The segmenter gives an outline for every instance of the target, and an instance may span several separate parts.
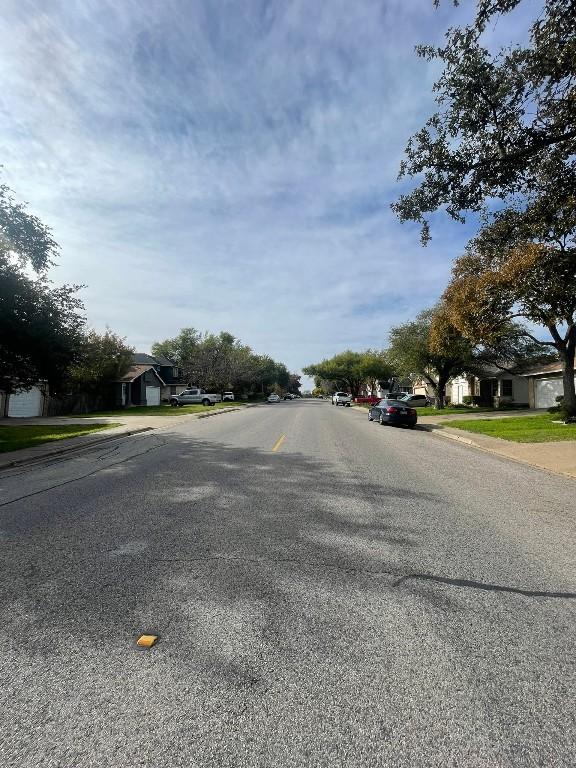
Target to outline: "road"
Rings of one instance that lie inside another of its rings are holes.
[[[81,454],[0,474],[0,665],[0,765],[69,768],[301,766],[491,767],[574,766],[576,749],[574,649],[576,636],[575,506],[573,481],[461,446],[425,432],[370,424],[363,409],[336,408],[323,401],[296,401],[235,412],[113,442]],[[160,640],[150,651],[135,647],[142,632],[158,633]]]

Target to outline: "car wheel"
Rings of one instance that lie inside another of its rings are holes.
[[[171,407],[177,407],[178,405],[178,401],[176,400],[171,400],[170,403]]]
[[[382,426],[386,425],[385,424],[384,418],[382,412],[379,416],[379,424]]]
[[[368,413],[368,421],[372,422],[373,420],[372,416],[371,415],[370,410]]]
[[[211,401],[207,398],[205,398],[201,401],[202,405],[207,406],[211,404]]]

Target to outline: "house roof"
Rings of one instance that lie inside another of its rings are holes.
[[[545,364],[529,370],[523,373],[522,375],[527,377],[541,374],[552,373],[558,373],[562,372],[563,368],[561,361],[556,361],[551,363]]]
[[[124,376],[117,380],[120,383],[131,383],[148,371],[152,371],[161,384],[164,385],[164,382],[152,365],[141,364],[139,365],[134,365],[126,372]]]
[[[163,355],[156,355],[154,359],[162,366],[172,366],[172,367],[176,365],[173,361]]]
[[[155,357],[146,353],[140,353],[138,352],[133,354],[132,360],[135,365],[157,365],[158,363]]]
[[[132,357],[133,364],[142,365],[146,364],[148,365],[175,366],[175,363],[163,355],[158,355],[154,356],[147,353],[143,353],[135,352]]]

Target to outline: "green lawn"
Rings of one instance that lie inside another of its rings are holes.
[[[179,407],[173,407],[166,403],[159,406],[134,407],[114,410],[89,413],[73,416],[80,418],[115,417],[138,416],[176,416],[194,413],[212,411],[216,409],[246,405],[247,401],[227,401],[223,403],[217,403],[213,406],[193,405],[187,405]]]
[[[458,420],[447,422],[446,426],[452,427],[474,433],[482,434],[510,441],[521,442],[548,442],[553,441],[576,440],[576,424],[565,425],[553,423],[556,416],[548,414],[533,416],[511,417],[498,419]]]
[[[449,406],[442,409],[438,409],[431,407],[420,407],[416,409],[419,416],[425,416],[432,415],[437,416],[455,414],[466,414],[489,413],[495,412],[493,407],[475,407],[459,406],[449,407]]]
[[[118,426],[118,424],[110,423],[111,424],[79,425],[40,425],[0,426],[0,453],[32,447],[43,443],[56,441],[77,436],[84,435]]]

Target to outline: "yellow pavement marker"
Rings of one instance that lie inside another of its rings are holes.
[[[145,634],[141,635],[137,641],[137,646],[145,648],[151,648],[155,644],[159,637],[155,635],[149,635]]]
[[[274,445],[272,449],[272,452],[277,452],[283,443],[285,439],[286,435],[282,434],[279,438]]]

